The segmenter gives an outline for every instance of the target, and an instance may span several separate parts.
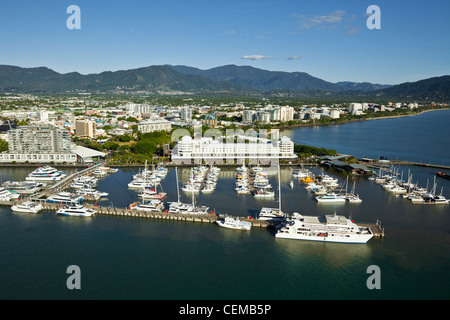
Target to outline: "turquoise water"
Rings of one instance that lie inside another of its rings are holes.
[[[125,217],[97,216],[86,218],[56,216],[52,211],[44,211],[36,215],[12,213],[9,207],[0,207],[0,299],[80,299],[225,300],[372,299],[449,299],[450,235],[450,206],[429,206],[413,205],[407,200],[390,194],[374,183],[364,178],[355,178],[357,191],[364,201],[360,204],[318,204],[298,182],[290,189],[291,169],[283,167],[281,176],[282,206],[285,211],[296,211],[306,215],[321,215],[336,212],[360,222],[374,222],[379,219],[386,232],[386,238],[373,238],[365,245],[353,245],[276,239],[270,230],[255,228],[248,232],[224,229],[216,225]],[[217,212],[241,216],[255,215],[263,206],[278,207],[278,200],[258,200],[249,195],[237,195],[234,189],[234,171],[222,169],[215,192],[198,196],[196,201],[206,205]],[[126,188],[137,168],[121,168],[119,172],[100,180],[98,189],[110,193],[109,198],[97,203],[103,206],[125,207],[136,200],[136,192]],[[408,168],[413,175],[413,179],[423,186],[434,180],[435,168],[399,167],[406,177]],[[65,284],[69,275],[65,272],[69,265],[78,265],[81,271],[81,290],[69,290]],[[381,289],[369,290],[366,285],[369,265],[379,265],[381,273]],[[172,168],[163,182],[164,191],[168,193],[167,202],[176,200],[175,172]],[[23,179],[31,169],[13,168],[0,168],[1,180],[5,181],[12,178]],[[450,181],[438,179],[438,191],[443,186],[443,194],[450,199]],[[188,170],[180,170],[180,181],[189,179]],[[182,201],[190,201],[190,194],[182,193]],[[275,174],[271,179],[274,186],[279,185]],[[322,130],[327,134],[328,126],[310,130]],[[335,128],[345,130],[346,124]]]

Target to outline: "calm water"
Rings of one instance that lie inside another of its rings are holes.
[[[291,169],[282,169],[281,185],[283,210],[311,215],[331,214],[335,211],[360,222],[374,222],[379,218],[387,235],[384,239],[374,238],[364,245],[352,245],[276,239],[270,231],[257,228],[247,232],[223,229],[215,225],[197,223],[164,221],[140,218],[97,216],[86,218],[56,216],[54,212],[44,211],[37,215],[13,214],[9,207],[0,207],[0,299],[232,299],[285,300],[310,299],[450,299],[448,270],[450,266],[450,206],[430,206],[412,205],[408,200],[389,194],[373,182],[363,178],[356,178],[356,189],[363,199],[362,204],[319,205],[298,182],[290,189]],[[196,201],[207,205],[217,212],[240,216],[255,215],[262,206],[278,207],[277,200],[257,200],[250,195],[237,195],[234,190],[234,171],[222,169],[215,193],[197,196]],[[100,181],[98,189],[110,193],[109,198],[97,204],[105,206],[125,207],[137,199],[136,192],[127,189],[127,184],[138,169],[124,168]],[[415,181],[423,186],[432,181],[436,170],[430,168],[400,167],[406,177],[409,168]],[[81,270],[81,290],[68,291],[66,268],[71,265],[78,265]],[[378,265],[381,271],[381,290],[369,290],[366,285],[367,269],[371,265]],[[168,193],[167,202],[176,200],[176,186],[175,171],[171,170],[163,182],[164,191]],[[11,169],[1,168],[1,181],[25,178],[30,169],[15,168]],[[438,179],[438,191],[443,186],[443,194],[450,199],[450,181]],[[188,170],[183,170],[178,174],[181,181],[188,179]],[[182,193],[182,200],[190,201],[190,194]],[[278,183],[276,174],[270,178],[275,187]],[[327,134],[329,127],[321,127],[310,131],[322,130]],[[347,130],[345,124],[333,130]],[[370,131],[370,128],[361,128],[359,132]],[[383,123],[379,120],[364,123]],[[402,141],[396,145],[400,151]]]
[[[343,154],[349,154],[359,157],[369,157],[378,159],[383,156],[393,160],[406,160],[416,162],[422,162],[450,166],[450,110],[439,110],[408,117],[384,119],[348,123],[344,125],[334,125],[317,127],[299,128],[284,131],[283,134],[289,136],[296,143],[334,149]]]

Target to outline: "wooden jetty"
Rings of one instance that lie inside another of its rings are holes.
[[[375,224],[371,223],[356,223],[358,226],[365,227],[369,228],[372,232],[375,237],[384,237],[384,228],[381,227],[381,223],[377,220],[377,221]]]
[[[181,214],[177,214],[165,212],[152,212],[112,207],[104,207],[96,205],[83,205],[87,208],[92,209],[96,212],[96,215],[105,215],[116,216],[131,217],[144,218],[191,222],[210,223],[216,223],[219,217],[219,215],[213,213],[201,215]],[[264,228],[268,226],[268,222],[259,220],[240,217],[239,219],[251,222],[253,227],[259,227]],[[65,206],[65,205],[53,203],[49,203],[41,201],[44,210],[53,210],[55,211]]]

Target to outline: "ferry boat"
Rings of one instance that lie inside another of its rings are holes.
[[[37,204],[31,201],[27,201],[20,204],[13,205],[11,208],[13,212],[35,213],[37,213],[44,208],[43,207],[41,204]]]
[[[58,181],[65,177],[67,175],[63,172],[60,172],[55,168],[48,166],[43,166],[45,167],[40,167],[36,169],[28,175],[25,179],[25,180],[30,181]]]
[[[339,195],[334,193],[327,193],[327,194],[319,196],[318,196],[315,198],[317,202],[336,203],[341,203],[346,201],[345,197]]]
[[[95,214],[95,210],[83,207],[84,206],[78,205],[74,205],[70,206],[66,206],[60,209],[56,212],[57,215],[72,216],[89,217]]]
[[[232,229],[245,230],[250,230],[252,226],[251,222],[246,221],[242,221],[236,218],[227,216],[223,219],[225,220],[217,220],[216,223],[221,227]]]
[[[5,189],[17,192],[21,194],[33,194],[41,190],[45,185],[44,183],[27,181],[7,181],[3,183],[2,184],[2,185]]]
[[[82,201],[83,201],[83,197],[79,195],[73,194],[75,193],[65,192],[61,192],[59,193],[51,196],[47,198],[47,201],[52,203],[71,204],[76,204]]]
[[[275,236],[277,238],[330,242],[349,243],[366,243],[374,236],[370,228],[358,226],[351,220],[339,215],[325,215],[321,217],[311,216],[303,216],[298,213],[294,213],[292,219],[289,219],[278,227]]]

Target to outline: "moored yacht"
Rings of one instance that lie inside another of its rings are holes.
[[[41,190],[45,185],[44,183],[27,181],[7,181],[3,183],[2,184],[2,185],[5,189],[17,192],[21,194],[33,194]]]
[[[134,210],[144,211],[151,212],[161,212],[164,208],[164,206],[162,202],[158,200],[153,199],[149,201],[138,202],[132,203],[129,207],[129,209]]]
[[[75,193],[65,192],[60,192],[60,193],[47,197],[47,201],[51,203],[70,204],[76,204],[82,201],[83,201],[83,197],[79,195],[73,194]]]
[[[285,216],[283,212],[278,208],[273,208],[263,207],[260,212],[258,216],[258,220],[262,220],[267,221],[271,223],[284,221],[285,220]]]
[[[25,180],[30,181],[58,181],[65,177],[67,175],[63,172],[60,172],[55,168],[48,166],[43,166],[45,167],[40,167],[36,169],[27,176]]]
[[[327,193],[327,194],[319,196],[318,196],[315,198],[317,202],[330,203],[342,203],[346,201],[345,197],[342,196],[335,193]]]
[[[250,230],[252,227],[252,223],[248,221],[243,221],[237,218],[236,218],[228,216],[223,219],[225,220],[217,220],[216,223],[220,226],[225,228],[243,230]]]
[[[38,213],[39,211],[43,209],[43,207],[41,204],[35,203],[31,201],[27,201],[20,204],[13,205],[11,208],[14,212],[34,213]]]
[[[11,201],[11,200],[20,198],[20,194],[16,192],[12,192],[2,187],[0,187],[0,201]]]

